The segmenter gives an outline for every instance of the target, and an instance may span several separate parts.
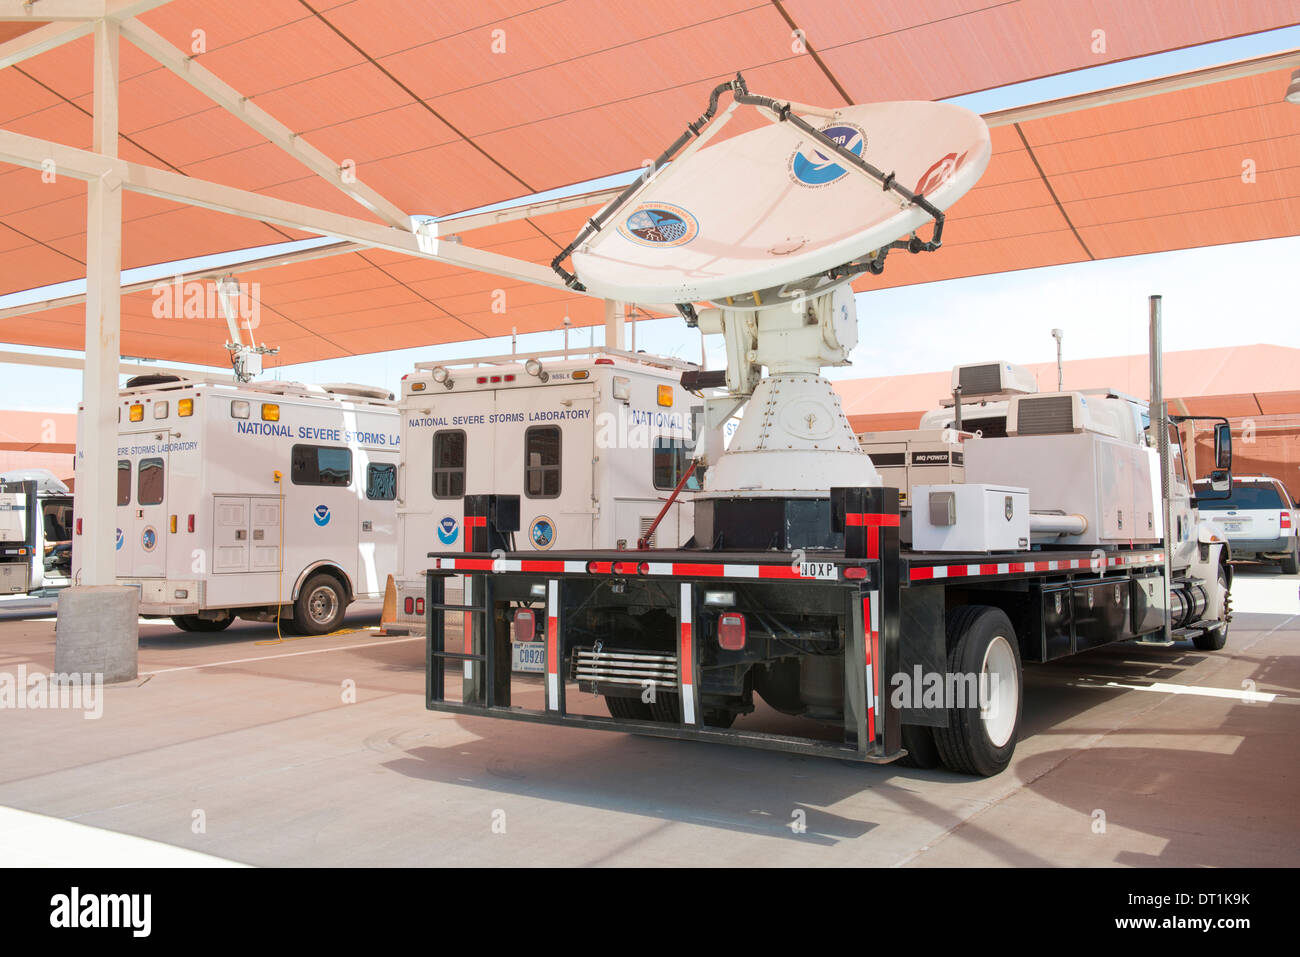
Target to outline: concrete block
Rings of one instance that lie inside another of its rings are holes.
[[[130,586],[73,586],[60,591],[58,598],[55,647],[55,673],[101,673],[105,683],[134,680],[138,675],[138,590]]]

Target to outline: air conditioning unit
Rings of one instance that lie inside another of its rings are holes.
[[[1012,397],[1008,404],[1007,436],[1018,436],[1073,434],[1088,432],[1117,438],[1118,433],[1112,424],[1093,414],[1086,396],[1078,392],[1064,392]]]
[[[1027,368],[1004,361],[993,361],[955,366],[952,373],[952,386],[954,390],[960,386],[963,398],[1011,393],[1018,394],[1037,394],[1038,389],[1035,377]]]

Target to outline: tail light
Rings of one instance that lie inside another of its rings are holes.
[[[404,612],[409,615],[414,614],[414,599],[408,596],[404,600]]]
[[[75,521],[75,535],[82,535],[82,519],[78,517]]]
[[[195,514],[189,514],[187,518],[187,531],[191,533],[195,531]]]
[[[423,598],[417,598],[415,601],[415,611],[416,615],[421,616],[424,614],[425,608],[425,603]]]
[[[515,641],[524,642],[534,640],[536,633],[536,619],[534,610],[521,608],[516,611],[513,620],[513,637]]]
[[[1280,519],[1279,524],[1281,529],[1290,529],[1292,526],[1292,521],[1290,511],[1282,511],[1280,514]]]
[[[738,651],[744,649],[746,638],[746,624],[744,615],[737,613],[727,613],[720,616],[718,620],[718,642],[720,647],[725,650]]]

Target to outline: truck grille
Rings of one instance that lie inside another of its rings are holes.
[[[654,682],[655,686],[676,688],[677,683],[677,656],[618,650],[579,648],[574,652],[574,678],[581,683],[619,684],[641,687],[648,681]]]
[[[1069,394],[1024,400],[1017,402],[1017,433],[1023,435],[1041,435],[1070,433],[1074,432],[1073,407],[1073,399]]]

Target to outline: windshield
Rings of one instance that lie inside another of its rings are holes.
[[[1198,503],[1198,509],[1205,510],[1280,510],[1284,505],[1275,486],[1258,484],[1240,485],[1234,483],[1230,499],[1203,500]],[[1198,490],[1208,490],[1208,483],[1197,482]]]

